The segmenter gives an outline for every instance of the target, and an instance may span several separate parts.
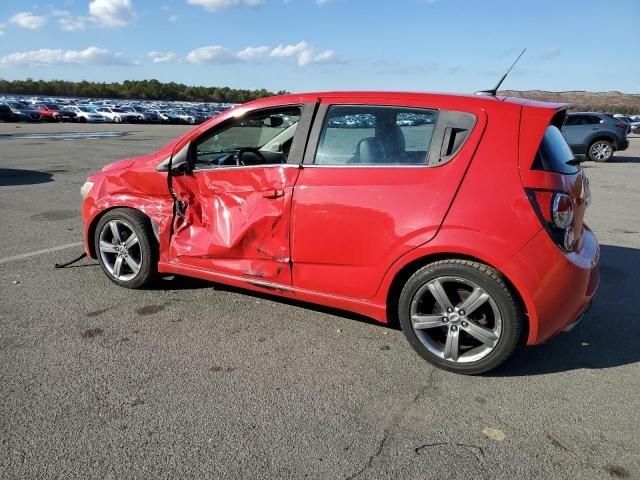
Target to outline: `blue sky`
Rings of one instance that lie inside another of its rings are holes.
[[[353,89],[416,90],[467,92],[492,87],[523,46],[529,49],[503,87],[511,89],[619,91],[640,93],[640,0],[519,0],[93,0],[52,0],[33,3],[27,0],[0,0],[0,78],[114,81],[151,78],[197,85],[300,91]]]

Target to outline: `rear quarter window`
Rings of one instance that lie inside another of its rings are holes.
[[[557,127],[550,125],[546,130],[534,160],[533,169],[546,171],[563,174],[576,174],[580,169],[579,165],[573,165],[571,162],[575,160],[575,156]]]

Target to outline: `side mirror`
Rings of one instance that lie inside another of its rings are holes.
[[[192,143],[190,142],[179,151],[174,153],[172,158],[170,157],[161,162],[156,168],[156,171],[163,172],[167,172],[169,169],[169,163],[171,163],[171,168],[172,174],[179,174],[188,173],[190,170],[190,158],[193,153],[192,150]]]
[[[284,118],[275,116],[271,116],[266,118],[263,120],[263,125],[269,127],[274,127],[276,128],[282,126],[284,122]]]

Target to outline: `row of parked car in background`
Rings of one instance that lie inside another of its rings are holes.
[[[87,123],[144,123],[167,124],[187,124],[196,125],[232,107],[234,104],[175,102],[117,101],[113,100],[78,99],[62,99],[35,97],[0,97],[0,120],[14,122],[31,122],[46,121],[57,122],[61,121]]]
[[[66,121],[86,123],[140,123],[163,124],[187,124],[196,125],[234,106],[233,104],[181,102],[141,101],[26,97],[0,97],[0,121]],[[640,115],[607,114],[596,112],[573,112],[568,114],[561,131],[574,153],[584,155],[590,160],[600,162],[607,162],[616,151],[626,150],[628,146],[627,134],[640,134]],[[372,128],[374,120],[367,115],[349,116],[348,124],[339,126],[355,128]],[[435,123],[435,118],[405,114],[398,122],[402,125],[416,125]]]

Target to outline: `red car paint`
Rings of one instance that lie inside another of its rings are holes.
[[[533,169],[534,157],[548,124],[561,122],[567,106],[508,98],[411,93],[339,92],[272,97],[245,104],[209,120],[152,155],[113,163],[88,179],[95,184],[83,206],[86,252],[94,258],[93,233],[101,214],[114,207],[137,208],[150,218],[158,237],[160,252],[159,271],[192,276],[240,287],[357,312],[386,324],[397,292],[395,282],[417,266],[437,258],[460,257],[476,259],[501,271],[518,293],[528,317],[528,344],[538,344],[567,327],[590,303],[599,282],[599,246],[593,233],[582,223],[585,206],[583,172],[561,174]],[[471,113],[477,121],[463,146],[448,163],[437,166],[316,167],[309,165],[311,140],[319,131],[318,120],[311,115],[320,105],[392,105]],[[231,118],[254,110],[283,105],[302,105],[308,113],[310,123],[297,127],[308,142],[303,164],[297,163],[212,170],[171,176],[175,194],[186,207],[184,218],[173,216],[173,201],[167,188],[167,173],[156,171],[158,165],[209,130]],[[573,252],[563,252],[545,231],[525,191],[530,188],[568,192],[577,204],[573,223],[576,235]]]

